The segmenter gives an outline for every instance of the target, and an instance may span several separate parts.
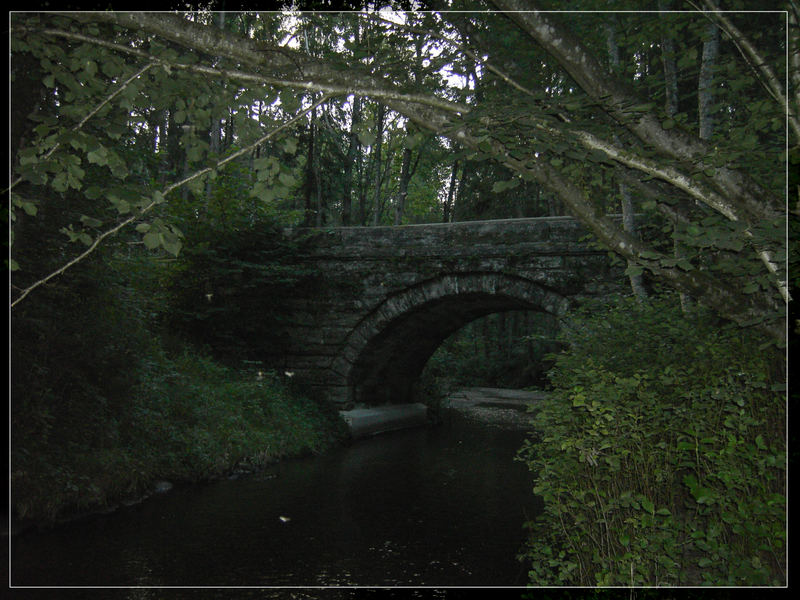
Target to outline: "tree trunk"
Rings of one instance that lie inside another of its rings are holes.
[[[315,221],[314,210],[312,206],[312,200],[314,196],[314,179],[315,173],[314,168],[315,154],[315,120],[312,114],[309,126],[309,138],[306,161],[304,193],[304,217],[303,226],[310,226]]]
[[[443,222],[446,223],[450,222],[452,209],[454,201],[456,184],[456,180],[458,168],[458,160],[453,162],[447,197],[443,209]]]
[[[381,103],[378,106],[378,111],[376,117],[376,138],[374,150],[374,179],[373,214],[372,225],[378,225],[380,218],[380,195],[382,179],[382,168],[381,170],[382,152],[383,126],[385,115],[385,105]]]
[[[455,195],[453,199],[452,210],[452,221],[457,222],[462,217],[462,213],[464,209],[462,205],[464,196],[464,191],[466,184],[466,180],[468,176],[468,168],[469,162],[467,161],[462,169],[458,184],[456,187]]]
[[[395,211],[394,224],[399,225],[401,224],[404,212],[410,177],[411,149],[404,147],[403,154],[397,202]]]
[[[352,211],[353,166],[356,159],[356,153],[359,149],[360,145],[357,134],[357,127],[360,123],[361,119],[361,98],[354,95],[353,100],[351,119],[351,125],[349,133],[349,142],[345,160],[345,164],[341,219],[344,226],[351,225]]]
[[[632,199],[629,188],[621,181],[618,185],[621,201],[621,207],[623,218],[623,227],[626,232],[633,236],[637,236]],[[607,38],[607,44],[609,55],[609,60],[612,72],[618,70],[620,64],[619,49],[615,37],[615,29],[613,24],[609,23],[606,28]],[[628,275],[633,295],[640,301],[644,300],[647,296],[641,273],[632,273]],[[627,260],[628,267],[633,267],[635,264],[632,260]],[[617,135],[615,136],[617,145],[622,144]]]
[[[661,41],[661,54],[665,83],[665,111],[668,117],[674,117],[678,112],[678,91],[677,68],[675,57],[676,54],[674,40],[671,36],[664,34]],[[671,10],[671,2],[667,0],[659,0],[658,4],[660,13],[664,13]]]
[[[703,45],[702,59],[698,81],[698,114],[699,136],[701,140],[709,141],[713,132],[713,106],[714,96],[712,86],[713,77],[719,51],[719,28],[711,22],[706,30],[708,38]]]

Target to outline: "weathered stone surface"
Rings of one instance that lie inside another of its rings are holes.
[[[627,284],[620,267],[612,267],[606,253],[581,240],[587,233],[577,221],[563,217],[366,228],[356,227],[285,231],[286,237],[306,239],[304,252],[288,261],[303,267],[313,266],[319,274],[318,282],[293,298],[285,342],[274,362],[294,376],[311,393],[343,405],[407,404],[413,401],[414,384],[431,354],[449,335],[472,320],[493,312],[526,309],[562,315],[581,297],[607,294]]]

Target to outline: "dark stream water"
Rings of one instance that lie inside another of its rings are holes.
[[[526,436],[522,430],[479,422],[454,411],[442,426],[395,432],[360,441],[324,455],[279,463],[271,471],[235,480],[180,487],[120,511],[69,523],[47,532],[27,532],[14,537],[11,546],[11,584],[15,586],[524,586],[526,567],[515,558],[525,539],[523,522],[534,517],[539,506],[532,494],[532,478],[525,465],[512,459]]]

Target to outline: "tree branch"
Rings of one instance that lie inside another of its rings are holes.
[[[133,55],[141,59],[147,60],[154,64],[172,69],[186,71],[214,77],[226,78],[246,82],[301,89],[313,92],[321,92],[332,95],[353,94],[383,99],[393,99],[427,105],[455,113],[466,113],[470,110],[468,106],[426,95],[405,93],[394,89],[376,86],[370,81],[370,85],[359,87],[355,81],[338,83],[333,81],[329,82],[311,79],[294,79],[286,77],[275,77],[234,69],[217,68],[199,64],[187,64],[168,61],[136,48],[104,40],[83,34],[56,29],[44,29],[42,33],[52,36],[89,43],[112,50]]]
[[[508,12],[509,18],[554,57],[584,91],[594,100],[615,120],[634,134],[646,145],[654,148],[663,154],[701,171],[714,165],[708,158],[716,155],[716,150],[709,144],[695,137],[691,137],[675,129],[665,130],[654,114],[633,111],[629,108],[647,103],[628,84],[609,74],[585,46],[549,14],[536,10],[527,0],[491,0],[498,8]],[[782,214],[780,200],[743,173],[724,167],[717,167],[709,180],[718,190],[726,202],[741,213],[748,213],[755,219],[769,219]]]
[[[97,105],[77,124],[70,130],[75,133],[82,128],[88,120],[98,112],[107,104],[123,91],[130,83],[138,78],[148,70],[155,65],[151,61],[132,75],[119,86],[115,91],[105,98]],[[45,160],[51,156],[56,150],[60,146],[60,142],[58,142],[43,155],[40,160]],[[6,193],[11,190],[22,181],[23,177],[19,176],[8,186]]]

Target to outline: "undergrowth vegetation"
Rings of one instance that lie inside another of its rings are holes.
[[[290,392],[286,384],[274,374],[232,370],[195,351],[187,350],[172,359],[163,352],[152,353],[140,366],[140,378],[127,401],[116,413],[95,416],[106,433],[105,440],[85,436],[87,426],[75,430],[75,434],[55,423],[48,437],[24,437],[15,444],[15,469],[12,475],[15,507],[18,516],[44,522],[87,509],[95,509],[145,493],[156,480],[197,481],[219,478],[236,469],[257,470],[281,458],[320,452],[329,447],[344,433],[333,411]]]
[[[683,315],[676,300],[664,298],[641,303],[622,298],[605,307],[596,304],[572,315],[561,334],[569,349],[559,354],[550,376],[555,390],[534,415],[535,433],[519,453],[536,475],[535,493],[544,499],[544,514],[529,524],[530,538],[524,558],[530,562],[530,581],[537,585],[667,586],[684,585],[784,585],[786,581],[786,451],[784,375],[771,366],[782,363],[778,350],[744,329],[721,326],[705,310]]]
[[[304,398],[285,376],[275,374],[262,365],[242,360],[245,352],[212,353],[212,348],[187,338],[179,328],[169,326],[176,279],[187,275],[181,263],[158,260],[143,252],[126,253],[122,243],[111,252],[76,269],[74,279],[44,289],[17,311],[12,322],[11,489],[11,515],[42,524],[139,498],[159,480],[194,481],[217,478],[237,469],[255,470],[279,458],[320,452],[344,436],[344,425],[333,409]],[[230,268],[233,258],[216,269]],[[195,295],[204,301],[201,287]],[[208,308],[197,301],[198,311]],[[205,268],[210,277],[218,272]]]

